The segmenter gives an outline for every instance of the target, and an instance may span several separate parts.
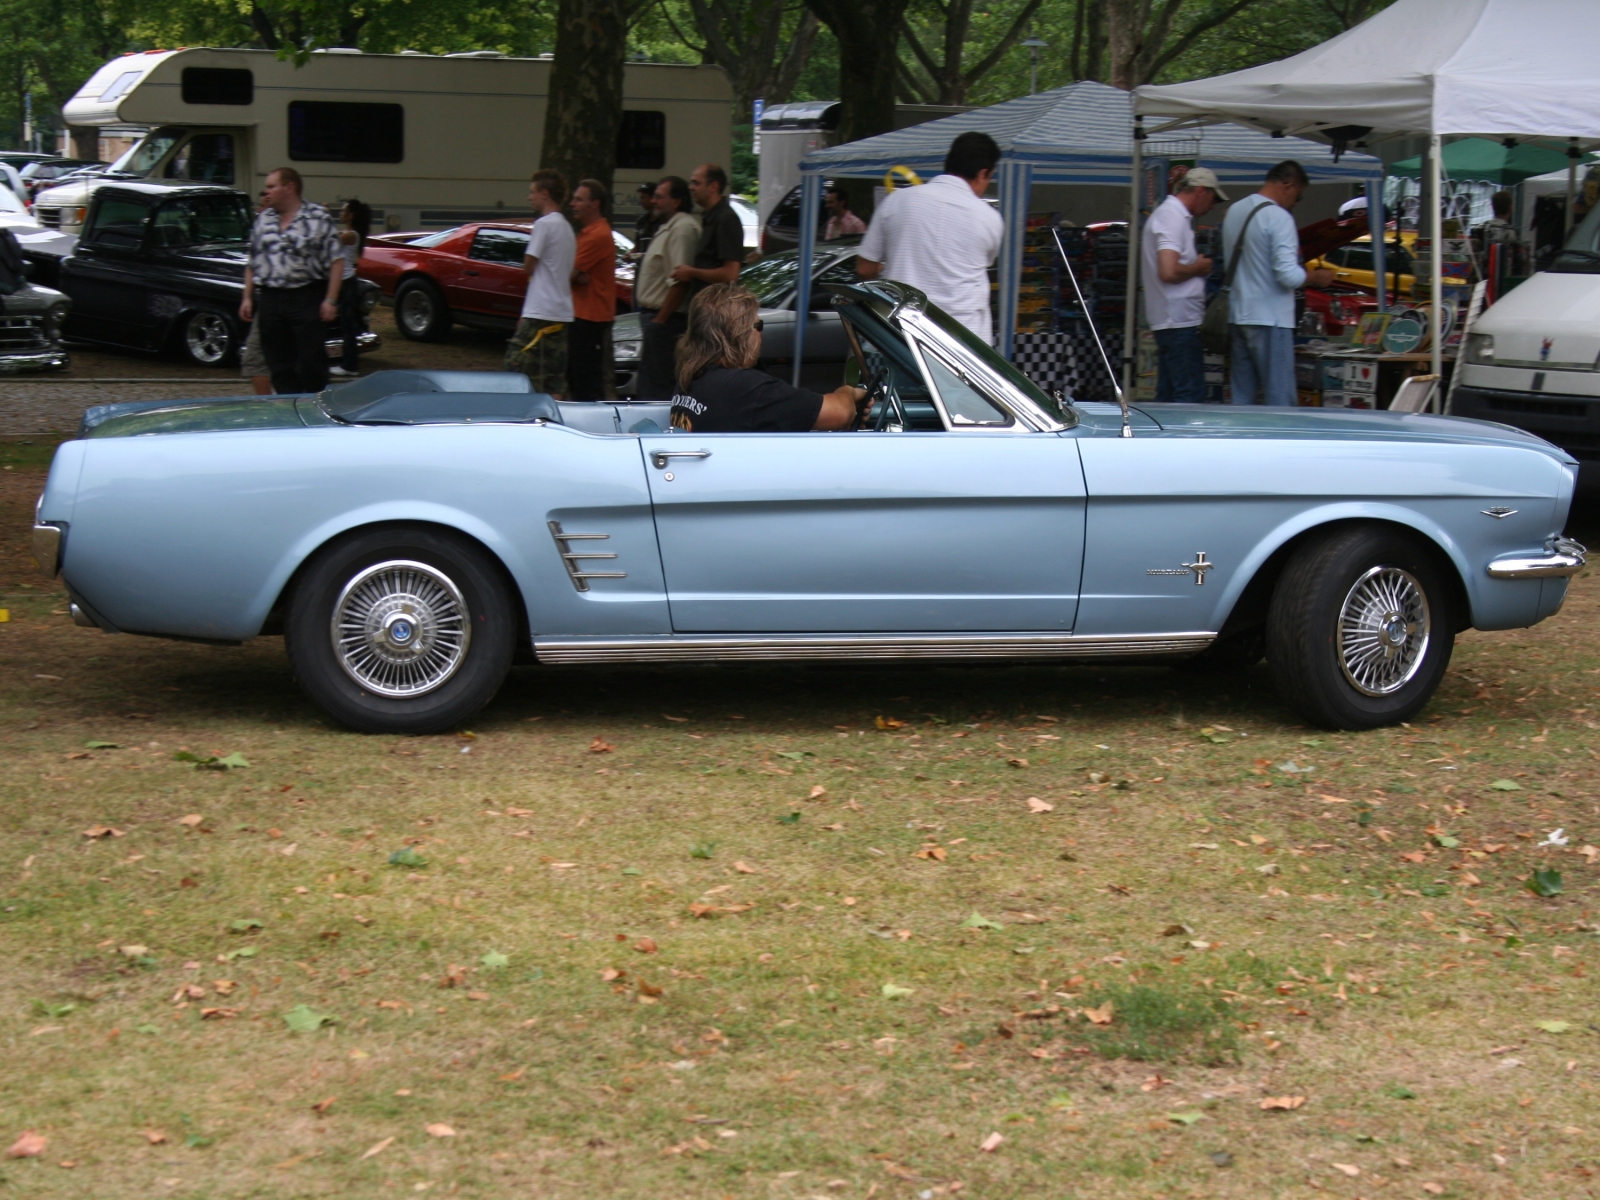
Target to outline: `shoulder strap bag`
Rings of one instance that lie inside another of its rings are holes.
[[[1207,305],[1199,331],[1200,340],[1205,351],[1217,354],[1224,354],[1228,351],[1230,315],[1229,293],[1242,255],[1245,234],[1254,218],[1268,204],[1264,203],[1254,208],[1246,218],[1239,234],[1232,259],[1227,265],[1223,287]]]

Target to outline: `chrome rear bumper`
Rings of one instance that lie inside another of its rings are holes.
[[[1500,579],[1568,578],[1577,574],[1586,566],[1586,547],[1570,539],[1558,537],[1552,540],[1544,554],[1515,555],[1493,560],[1487,568],[1490,577]]]

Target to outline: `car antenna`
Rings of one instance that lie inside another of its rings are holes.
[[[1132,438],[1129,407],[1123,390],[1109,363],[1109,359],[1085,300],[1069,258],[1066,253],[1057,226],[1051,225],[1051,231],[1084,315],[1115,393],[1122,415],[1121,438]]]

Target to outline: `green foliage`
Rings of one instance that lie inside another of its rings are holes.
[[[1155,986],[1140,984],[1094,989],[1083,998],[1088,1007],[1099,1008],[1109,1003],[1114,1007],[1111,1024],[1072,1030],[1087,1040],[1101,1056],[1143,1062],[1190,1062],[1202,1065],[1220,1065],[1238,1060],[1239,1036],[1232,1009],[1219,998],[1194,989],[1185,990],[1177,982]]]

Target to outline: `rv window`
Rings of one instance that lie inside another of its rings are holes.
[[[142,72],[136,71],[121,73],[106,90],[98,98],[100,102],[108,102],[118,99],[128,92],[141,77]]]
[[[616,147],[616,167],[622,169],[658,170],[664,166],[666,145],[665,114],[660,111],[624,111],[618,133]]]
[[[521,266],[526,255],[529,238],[528,233],[504,229],[484,228],[475,233],[468,257],[476,260]]]
[[[288,105],[289,157],[298,161],[398,163],[404,160],[404,109],[399,104],[293,101]]]
[[[96,246],[123,249],[139,249],[143,243],[145,224],[150,212],[148,205],[107,196],[99,200],[90,226],[83,236],[83,242]]]
[[[183,101],[190,104],[249,105],[253,103],[253,73],[250,69],[189,67],[181,72],[181,92]]]
[[[200,134],[190,139],[168,163],[164,171],[165,178],[229,185],[235,182],[234,138],[227,134]]]

